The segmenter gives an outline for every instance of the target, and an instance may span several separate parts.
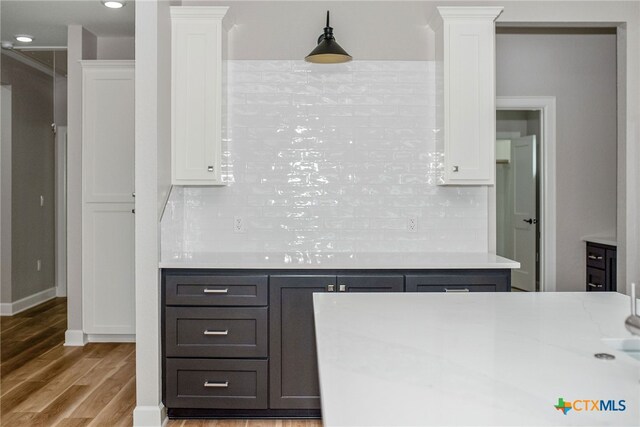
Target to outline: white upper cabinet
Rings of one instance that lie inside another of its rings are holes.
[[[494,185],[495,178],[495,20],[502,11],[503,7],[438,7],[438,15],[431,26],[435,33],[437,72],[437,110],[436,115],[439,132],[437,136],[438,151],[443,154],[442,185]]]
[[[223,75],[223,19],[229,7],[171,7],[172,37],[172,184],[177,185],[222,185],[221,163],[222,123],[223,98],[222,93]]]

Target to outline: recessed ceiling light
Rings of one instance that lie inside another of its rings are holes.
[[[30,43],[32,42],[34,38],[32,36],[28,35],[15,35],[15,39],[20,42],[26,43]]]
[[[125,6],[125,1],[112,0],[108,0],[106,1],[102,1],[102,4],[108,8],[117,9],[121,8]]]

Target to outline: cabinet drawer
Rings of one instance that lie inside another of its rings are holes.
[[[591,267],[587,267],[587,271],[586,290],[591,292],[596,291],[606,291],[606,271]]]
[[[510,287],[509,275],[504,273],[499,273],[488,271],[485,273],[442,273],[418,275],[406,275],[406,292],[485,292],[508,291]]]
[[[267,409],[267,360],[194,359],[176,359],[168,358],[166,362],[166,406],[170,408],[205,408],[228,409]]]
[[[478,292],[495,292],[496,290],[495,285],[418,285],[417,290],[412,292],[448,292],[455,293]]]
[[[586,253],[587,261],[587,266],[596,268],[605,269],[606,263],[605,259],[606,253],[606,249],[589,245],[587,245],[587,255]]]
[[[229,306],[262,306],[267,305],[268,288],[267,275],[242,275],[234,276],[212,275],[179,275],[167,274],[166,279],[166,305]]]
[[[174,357],[267,357],[268,335],[267,308],[217,308],[199,307],[195,308],[177,307],[167,307],[166,312],[166,356]]]

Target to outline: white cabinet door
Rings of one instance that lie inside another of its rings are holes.
[[[134,109],[134,83],[135,73],[133,61],[83,61],[83,197],[84,202],[103,202],[118,203],[133,202],[134,182],[134,128],[135,124]]]
[[[221,174],[222,112],[222,21],[228,7],[171,7],[172,29],[172,184],[177,185],[222,185]]]
[[[439,74],[437,79],[439,99],[437,104],[440,129],[440,134],[437,139],[439,152],[443,153],[442,184],[467,185],[493,185],[495,181],[495,26],[494,21],[503,8],[497,7],[439,7],[441,21],[436,24],[436,52]]]
[[[135,333],[134,216],[134,147],[135,141],[134,92],[135,70],[133,61],[82,61],[83,77],[82,107],[83,111],[82,141],[83,153],[82,178],[83,182],[82,249],[82,295],[83,329],[86,334],[108,334],[115,341],[120,341],[118,335],[131,335]]]
[[[134,248],[134,203],[119,204],[111,203],[89,203],[84,206],[83,219],[83,314],[84,332],[88,334],[135,334],[135,294],[134,271],[135,267]]]

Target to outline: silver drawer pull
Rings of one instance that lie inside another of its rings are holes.
[[[597,288],[601,288],[604,286],[602,285],[597,285],[592,283],[588,283],[586,284],[590,287]]]
[[[228,292],[228,288],[222,289],[213,289],[205,288],[204,291],[205,294],[227,294]]]
[[[204,387],[217,388],[226,388],[229,386],[229,382],[228,381],[222,382],[211,382],[207,381],[204,383]]]
[[[210,336],[224,336],[228,335],[228,330],[206,330],[202,333],[205,335]]]
[[[590,255],[592,254],[588,255],[588,258],[594,260],[601,260],[604,258],[601,256]]]
[[[469,292],[471,291],[467,288],[457,289],[451,289],[445,288],[445,292]]]

